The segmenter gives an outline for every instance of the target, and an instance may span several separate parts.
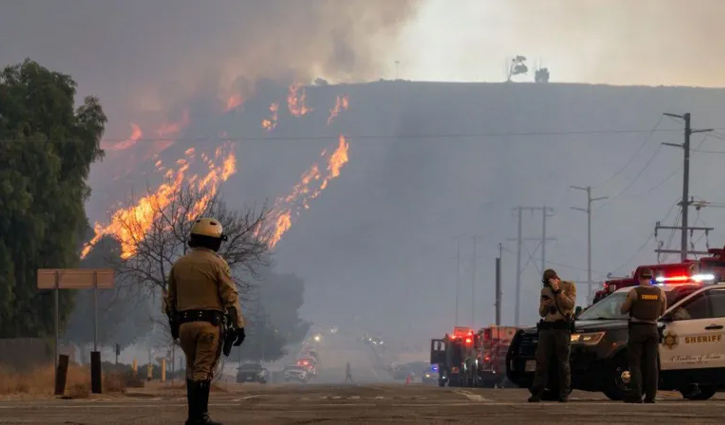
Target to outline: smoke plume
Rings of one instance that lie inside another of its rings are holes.
[[[390,41],[407,21],[414,16],[417,6],[414,0],[310,0],[300,1],[278,0],[217,0],[210,2],[191,0],[129,0],[121,2],[103,2],[87,0],[52,2],[30,0],[21,2],[4,2],[0,9],[0,40],[5,40],[0,51],[0,64],[14,63],[30,57],[53,69],[71,74],[82,86],[82,93],[99,95],[111,119],[109,134],[127,134],[129,122],[140,113],[161,115],[152,121],[160,121],[175,113],[171,109],[202,90],[205,94],[214,93],[225,102],[232,95],[248,96],[258,78],[293,80],[306,83],[319,76],[336,82],[378,78],[376,71],[382,58],[376,51]]]

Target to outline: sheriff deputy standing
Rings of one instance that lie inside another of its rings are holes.
[[[167,311],[173,339],[180,339],[180,345],[186,357],[186,372],[188,411],[187,425],[203,424],[208,425],[222,425],[208,416],[208,404],[211,382],[223,345],[221,328],[225,313],[232,324],[236,335],[235,346],[239,346],[245,338],[244,327],[244,319],[241,313],[237,290],[227,263],[218,253],[222,240],[227,240],[219,221],[212,218],[202,218],[197,220],[192,227],[189,245],[192,249],[174,263],[168,278]]]
[[[566,402],[570,391],[571,374],[569,360],[570,353],[572,312],[575,306],[576,298],[576,287],[574,282],[562,281],[554,270],[549,269],[544,272],[542,280],[543,286],[540,299],[539,314],[543,319],[537,324],[539,334],[536,352],[536,367],[534,380],[531,390],[532,395],[528,402],[540,402],[547,383],[547,378],[550,362],[556,362],[559,381],[559,401]]]
[[[645,397],[644,403],[654,403],[658,384],[658,369],[657,360],[658,356],[659,336],[657,321],[664,313],[667,307],[666,297],[661,288],[652,285],[652,270],[642,270],[639,279],[639,285],[629,291],[627,298],[621,307],[621,313],[630,315],[627,347],[629,368],[631,377],[630,384],[631,393],[624,400],[628,403],[642,403],[642,393],[644,388]]]

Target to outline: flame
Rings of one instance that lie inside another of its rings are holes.
[[[269,247],[274,248],[291,226],[294,220],[302,209],[309,209],[309,202],[319,196],[331,180],[338,177],[342,168],[349,160],[348,153],[349,145],[344,136],[340,134],[337,149],[329,156],[326,169],[328,173],[323,177],[318,164],[314,164],[302,174],[299,184],[295,185],[289,195],[280,198],[276,201],[271,213],[272,222],[270,234]],[[317,188],[313,190],[310,186],[316,182],[320,182]]]
[[[341,96],[337,95],[336,98],[336,102],[334,108],[330,110],[330,116],[328,117],[327,124],[329,125],[332,123],[333,119],[337,117],[341,110],[347,110],[349,106],[348,96]]]
[[[131,135],[128,139],[122,142],[114,144],[103,148],[113,151],[119,151],[127,149],[135,145],[138,141],[143,135],[141,128],[137,124],[131,123],[131,129],[132,127]]]
[[[174,136],[178,135],[178,133],[189,125],[190,119],[188,110],[185,110],[182,115],[181,119],[177,121],[169,122],[162,124],[156,131],[157,138],[164,139],[155,142],[153,148],[153,153],[157,154],[174,144],[175,140],[172,140]]]
[[[292,84],[289,88],[289,92],[287,100],[288,104],[288,108],[291,114],[295,116],[303,116],[309,112],[314,110],[305,106],[305,100],[306,96],[305,89],[298,84]],[[298,98],[298,91],[300,91],[300,94]]]
[[[232,95],[227,101],[226,108],[225,106],[224,112],[228,112],[232,110],[236,109],[244,102],[243,98],[239,95]]]
[[[272,115],[270,120],[266,119],[262,120],[262,127],[270,131],[275,128],[277,124],[279,104],[275,102],[270,105],[269,110],[271,111]]]
[[[170,205],[174,196],[182,186],[185,181],[194,188],[203,189],[205,194],[191,209],[188,214],[189,219],[201,214],[211,200],[217,193],[220,183],[226,180],[236,172],[236,158],[231,144],[227,154],[222,147],[217,148],[214,154],[215,161],[202,152],[201,157],[208,167],[208,171],[202,178],[197,174],[187,177],[191,162],[187,159],[193,159],[195,155],[195,148],[187,149],[186,158],[182,158],[176,161],[177,169],[168,169],[164,175],[167,181],[159,186],[155,192],[147,194],[132,206],[120,209],[113,213],[109,224],[105,226],[98,223],[94,225],[95,236],[89,243],[85,245],[81,253],[81,258],[85,258],[96,243],[104,236],[114,236],[121,244],[121,259],[127,259],[135,255],[137,243],[143,240],[153,224],[159,211],[164,209]],[[156,162],[157,168],[161,167],[161,160]],[[135,226],[127,226],[130,222]]]

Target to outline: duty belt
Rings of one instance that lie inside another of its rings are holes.
[[[542,320],[538,322],[537,327],[540,329],[560,329],[564,330],[569,328],[569,323],[565,320],[561,320],[550,322]]]
[[[215,310],[186,310],[178,312],[178,320],[180,324],[199,321],[209,322],[216,326],[222,323],[223,313]]]

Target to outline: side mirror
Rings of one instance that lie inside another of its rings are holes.
[[[581,313],[582,311],[582,307],[580,306],[578,306],[575,308],[574,317],[578,317]]]

